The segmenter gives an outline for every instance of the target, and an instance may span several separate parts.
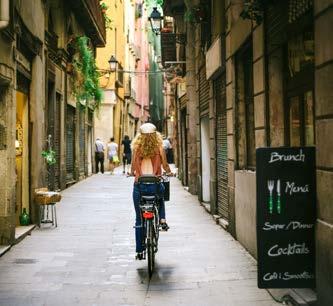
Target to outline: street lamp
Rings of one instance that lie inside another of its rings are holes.
[[[161,14],[157,9],[157,7],[154,7],[152,12],[149,18],[148,19],[150,22],[152,30],[156,35],[159,35],[161,32],[163,16]]]
[[[116,58],[112,55],[108,62],[110,67],[110,71],[112,72],[115,72],[117,69],[118,62]]]

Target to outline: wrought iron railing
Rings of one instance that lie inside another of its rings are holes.
[[[91,15],[92,15],[97,26],[105,41],[106,36],[106,32],[104,16],[103,17],[102,11],[100,5],[100,1],[98,0],[84,0],[86,3],[90,11]]]
[[[80,22],[84,28],[86,33],[93,41],[96,46],[104,46],[106,41],[106,36],[105,19],[102,12],[99,0],[67,0],[77,17]]]

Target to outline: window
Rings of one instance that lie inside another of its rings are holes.
[[[290,146],[309,146],[314,145],[314,118],[313,91],[308,91],[302,94],[289,98],[289,140]]]
[[[237,158],[238,168],[242,169],[244,168],[254,170],[256,165],[255,155],[256,156],[254,120],[254,109],[253,86],[253,67],[252,44],[248,43],[236,56],[236,71],[237,107],[236,113],[237,153]]]
[[[291,78],[295,76],[299,73],[306,69],[306,67],[314,64],[314,34],[312,30],[307,30],[289,39],[288,44],[288,63],[289,77]]]
[[[297,95],[296,97],[292,97],[290,100],[289,117],[290,118],[289,122],[290,138],[290,145],[293,146],[300,146],[300,134],[301,136],[300,129],[300,103],[299,98]]]
[[[313,92],[314,84],[314,37],[313,14],[312,6],[314,1],[308,0],[304,1],[296,0],[289,1],[289,16],[288,35],[285,50],[286,62],[285,66],[286,86],[286,130],[286,144],[292,146],[311,146],[315,144],[314,115],[314,96]]]

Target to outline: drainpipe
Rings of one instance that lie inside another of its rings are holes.
[[[0,0],[0,30],[6,27],[9,23],[9,18],[10,20],[9,13],[9,0]]]

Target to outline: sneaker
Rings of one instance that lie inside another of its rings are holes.
[[[168,224],[165,222],[164,222],[160,224],[160,227],[162,231],[167,231],[169,228]]]
[[[143,260],[144,259],[143,256],[143,252],[137,252],[135,259],[138,260]]]

